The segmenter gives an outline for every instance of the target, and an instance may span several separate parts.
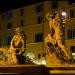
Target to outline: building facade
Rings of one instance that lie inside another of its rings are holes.
[[[13,30],[14,30],[15,27],[19,27],[23,28],[24,31],[26,35],[26,50],[25,54],[29,53],[33,53],[34,54],[36,59],[42,59],[40,58],[44,59],[45,57],[45,51],[47,50],[45,46],[44,41],[45,38],[49,32],[48,22],[45,17],[46,13],[48,12],[55,11],[59,11],[60,15],[64,10],[67,14],[67,19],[65,24],[62,24],[62,26],[65,32],[65,44],[69,51],[70,49],[73,52],[75,52],[75,3],[74,3],[67,1],[54,1],[50,0],[52,1],[46,1],[34,4],[19,8],[10,10],[6,12],[0,14],[0,46],[2,47],[6,46],[9,47],[10,43],[11,40],[14,34]]]

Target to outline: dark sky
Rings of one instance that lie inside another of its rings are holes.
[[[19,7],[26,6],[34,3],[42,2],[42,1],[49,1],[49,0],[0,0],[0,13],[2,13],[11,9],[19,8]],[[75,0],[68,0],[70,3],[75,2]],[[56,0],[56,1],[61,1],[61,0]],[[65,0],[62,0],[62,1],[65,1]],[[52,0],[53,2],[54,0]],[[50,1],[51,1],[51,0]]]
[[[0,13],[7,11],[11,9],[19,8],[20,7],[29,5],[35,3],[43,1],[47,1],[45,0],[0,0]]]

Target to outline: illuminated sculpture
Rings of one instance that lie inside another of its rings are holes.
[[[8,49],[4,48],[0,48],[0,52],[2,52],[0,54],[2,58],[3,59],[0,59],[1,60],[0,63],[1,64],[18,64],[20,59],[19,59],[21,56],[25,51],[25,41],[24,43],[25,39],[24,40],[25,36],[22,30],[23,29],[17,28],[15,30],[15,34],[12,39],[10,44],[10,48]]]
[[[18,62],[16,55],[16,54],[21,55],[22,52],[24,52],[24,40],[22,36],[22,32],[21,34],[22,30],[20,28],[16,28],[15,30],[15,34],[11,41],[10,47],[9,50],[10,54],[11,52],[12,58],[15,64],[19,63]]]
[[[48,53],[46,58],[48,58],[48,54],[50,54],[50,56],[52,55],[52,56],[55,56],[55,59],[52,61],[52,59],[49,58],[47,62],[49,62],[50,61],[52,63],[52,62],[60,62],[60,63],[72,63],[73,62],[73,57],[71,56],[70,52],[66,49],[65,45],[62,44],[62,36],[63,36],[63,33],[61,28],[61,20],[58,13],[56,12],[52,14],[49,13],[47,13],[46,17],[49,22],[49,29],[50,29],[50,32],[47,37],[45,38],[45,42],[47,44],[47,47],[48,47],[47,53]],[[54,54],[54,55],[53,54]],[[52,57],[51,57],[52,58]],[[56,59],[56,60],[55,60]],[[51,61],[52,61],[52,62]]]
[[[8,64],[7,60],[8,62],[8,54],[9,56],[8,48],[0,48],[0,64]]]

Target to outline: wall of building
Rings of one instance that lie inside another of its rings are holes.
[[[70,6],[67,1],[58,1],[58,5],[57,5],[58,7],[53,9],[51,5],[51,2],[53,1],[46,1],[39,3],[23,7],[11,10],[10,10],[12,13],[12,18],[7,19],[6,16],[5,17],[4,21],[3,19],[2,21],[2,15],[5,15],[9,12],[8,11],[4,13],[0,14],[0,29],[1,27],[0,32],[1,45],[4,46],[6,45],[7,46],[6,42],[6,38],[9,36],[13,37],[12,36],[14,35],[14,31],[13,31],[15,27],[21,27],[20,23],[21,25],[21,22],[19,21],[23,20],[23,25],[22,27],[26,35],[27,40],[26,41],[26,53],[31,52],[33,52],[34,53],[36,58],[38,58],[38,54],[41,54],[41,57],[43,57],[43,55],[47,49],[45,46],[44,42],[43,41],[37,42],[35,40],[35,34],[39,33],[43,33],[44,40],[47,35],[48,35],[49,31],[48,22],[45,17],[46,13],[49,12],[56,10],[58,10],[61,15],[62,10],[63,11],[66,11],[68,15],[69,16],[69,8],[71,8],[71,4]],[[65,44],[68,48],[69,50],[70,48],[70,46],[75,45],[74,40],[75,39],[71,40],[71,38],[69,41],[67,34],[67,30],[70,29],[70,28],[75,26],[75,21],[74,21],[75,19],[71,19],[71,21],[69,17],[68,16],[67,20],[68,18],[68,20],[65,25],[65,37],[66,41],[65,39]],[[12,23],[12,27],[9,29],[7,29],[7,23],[10,22]],[[38,21],[38,17],[41,17],[42,19],[42,20],[39,24]],[[37,6],[41,6],[41,10],[37,10]],[[21,15],[21,10],[23,11],[23,15]],[[74,8],[74,5],[73,6]]]

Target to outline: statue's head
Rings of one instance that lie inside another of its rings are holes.
[[[22,28],[15,28],[15,33],[17,34],[21,34],[22,30]]]
[[[51,18],[54,19],[54,18],[60,21],[60,16],[58,12],[56,11],[53,13],[52,14]]]
[[[56,11],[50,14],[50,15],[53,20],[56,16],[57,14],[57,13]]]

